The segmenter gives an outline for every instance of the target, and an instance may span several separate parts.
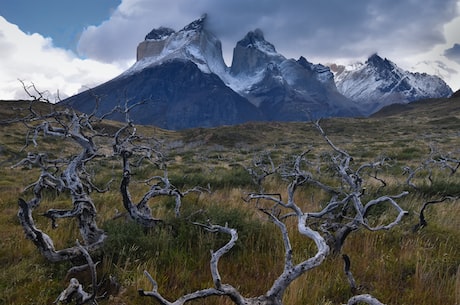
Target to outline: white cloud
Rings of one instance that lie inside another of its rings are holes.
[[[145,36],[153,27],[168,26],[177,29],[179,25],[184,26],[200,15],[195,16],[190,20],[184,21],[184,17],[177,11],[175,1],[162,1],[162,2],[146,0],[124,0],[113,13],[110,19],[97,26],[89,26],[83,32],[80,38],[77,49],[80,55],[103,62],[111,63],[120,61],[133,60],[136,58],[136,48],[139,43],[144,40]]]
[[[460,38],[458,35],[458,30],[460,27],[460,17],[457,17],[444,25],[443,30],[445,41],[434,46],[428,51],[400,58],[402,67],[417,72],[423,72],[439,76],[451,87],[454,92],[460,89],[460,63],[452,58],[448,58],[446,55],[446,50],[459,43],[460,43]],[[457,4],[457,10],[460,10],[460,0]]]
[[[34,84],[38,90],[48,92],[50,100],[54,100],[59,92],[59,96],[63,98],[77,93],[85,86],[92,86],[108,80],[122,72],[122,68],[115,65],[104,64],[91,59],[80,59],[74,53],[53,46],[52,39],[44,37],[36,33],[30,34],[22,32],[18,27],[0,16],[0,99],[18,99],[27,97],[19,80],[23,81],[27,84]]]

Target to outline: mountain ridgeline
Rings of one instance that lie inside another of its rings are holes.
[[[349,67],[334,65],[330,67],[311,63],[302,56],[298,60],[288,59],[276,51],[275,46],[266,40],[261,30],[250,31],[234,48],[231,67],[227,67],[223,59],[221,43],[206,27],[206,15],[177,31],[163,27],[152,30],[138,46],[136,63],[119,76],[105,83],[66,99],[61,102],[82,112],[92,113],[97,108],[96,116],[107,114],[117,106],[140,104],[131,109],[129,117],[136,124],[154,125],[165,129],[176,130],[198,127],[211,127],[236,124],[252,121],[301,121],[329,117],[352,117],[369,115],[390,103],[405,103],[425,98],[447,97],[453,92],[439,77],[404,71],[388,60],[375,55],[371,56],[366,63]],[[113,113],[109,118],[124,121],[125,115]]]

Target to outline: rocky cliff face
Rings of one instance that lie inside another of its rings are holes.
[[[347,67],[343,66],[332,66],[335,73],[336,84],[338,89],[341,93],[357,103],[362,111],[367,115],[375,112],[387,105],[395,103],[408,103],[417,100],[431,98],[447,97],[451,95],[452,91],[448,85],[438,77],[430,75],[405,71],[392,62],[373,53],[365,63],[359,63]]]
[[[328,67],[312,64],[302,57],[298,60],[288,59],[278,53],[273,45],[266,41],[261,30],[256,30],[248,33],[243,39],[239,41],[234,49],[232,65],[230,69],[230,77],[229,86],[259,108],[262,113],[270,120],[287,121],[297,121],[334,116],[346,116],[361,115],[358,109],[353,103],[338,92],[335,86],[333,75]]]
[[[159,65],[166,61],[174,59],[181,59],[190,61],[194,63],[205,73],[209,73],[222,74],[226,72],[227,68],[223,60],[221,44],[220,40],[211,33],[205,29],[206,15],[194,21],[177,32],[171,29],[162,27],[153,30],[146,36],[145,40],[138,45],[137,52],[137,62],[123,74],[132,74],[140,71],[147,67]]]
[[[157,28],[159,29],[154,29],[146,35],[145,40],[138,45],[137,50],[137,61],[140,61],[146,58],[160,55],[162,51],[163,51],[167,41],[167,38],[174,34],[176,32],[172,29],[163,27]]]
[[[249,75],[254,75],[260,72],[266,68],[267,64],[273,63],[274,64],[278,64],[284,60],[284,57],[276,52],[275,47],[264,39],[264,35],[260,29],[256,29],[255,31],[250,31],[242,40],[238,41],[234,49],[232,63],[230,72],[234,77],[242,74]]]

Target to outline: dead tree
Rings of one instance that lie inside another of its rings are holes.
[[[93,191],[102,191],[94,185],[86,167],[87,163],[99,157],[93,138],[101,135],[92,128],[92,115],[81,114],[65,109],[58,109],[42,114],[34,108],[41,100],[42,95],[30,102],[29,110],[30,114],[21,120],[28,129],[24,150],[29,148],[31,144],[37,147],[40,136],[57,138],[68,146],[76,145],[78,153],[56,159],[51,158],[45,153],[29,152],[27,156],[13,167],[37,167],[41,170],[37,181],[25,188],[25,192],[32,189],[32,197],[27,200],[19,198],[19,206],[18,217],[28,239],[32,240],[43,255],[52,262],[65,261],[82,255],[80,248],[76,246],[56,251],[52,239],[44,232],[36,227],[33,215],[34,209],[38,208],[42,201],[45,190],[53,190],[59,194],[68,193],[71,198],[72,207],[68,209],[49,209],[43,215],[51,220],[53,229],[58,227],[58,219],[67,218],[73,218],[77,220],[79,230],[84,247],[89,251],[100,248],[106,238],[105,232],[98,228],[96,221],[97,212],[94,204],[89,194]],[[35,97],[30,93],[31,97]]]
[[[432,187],[434,183],[433,173],[437,170],[449,172],[449,176],[455,175],[460,166],[460,158],[453,153],[443,153],[439,151],[432,145],[428,157],[417,166],[413,168],[409,166],[404,167],[404,172],[407,176],[406,183],[413,188],[418,191],[422,188],[413,181],[417,178],[426,178],[429,182],[429,186]],[[458,193],[454,194],[445,193],[436,195],[440,195],[438,199],[428,200],[423,203],[419,213],[419,222],[412,229],[416,231],[428,225],[425,215],[425,210],[431,205],[442,203],[448,201],[454,201],[458,200]]]
[[[174,197],[175,201],[175,216],[179,216],[183,197],[192,192],[210,192],[209,188],[194,187],[185,191],[182,191],[172,184],[168,176],[167,159],[155,144],[144,142],[156,142],[156,139],[147,139],[137,134],[137,130],[127,117],[127,123],[116,132],[112,146],[114,155],[122,157],[123,174],[120,186],[120,191],[122,195],[124,207],[132,219],[145,227],[153,227],[163,220],[153,217],[151,209],[148,204],[153,197],[164,196]],[[132,174],[131,166],[140,167],[146,161],[156,166],[164,175],[153,176],[142,182],[150,187],[138,203],[134,203],[131,197],[129,190]]]
[[[437,169],[440,170],[447,170],[451,176],[455,174],[460,167],[460,158],[451,152],[447,153],[443,153],[438,150],[435,146],[431,145],[430,148],[430,152],[427,158],[421,162],[418,166],[414,167],[406,166],[403,168],[404,172],[407,176],[406,183],[414,189],[419,190],[419,186],[413,181],[419,176],[428,180],[431,186],[433,183],[433,171]]]
[[[303,166],[311,164],[306,158],[307,151],[296,157],[291,167],[279,167],[278,172],[282,178],[288,181],[287,190],[287,199],[283,200],[281,194],[253,193],[249,194],[245,200],[249,203],[254,202],[256,207],[263,213],[277,226],[282,236],[284,248],[284,269],[265,294],[254,298],[243,297],[236,287],[225,283],[219,272],[218,265],[219,259],[235,245],[238,235],[235,229],[210,224],[202,225],[206,230],[228,234],[231,238],[225,245],[216,251],[211,253],[210,267],[214,286],[206,289],[187,294],[174,301],[168,301],[158,291],[157,282],[145,271],[153,287],[151,291],[139,290],[140,295],[153,297],[159,303],[165,305],[181,305],[190,301],[211,296],[228,296],[236,305],[281,305],[285,291],[291,284],[295,280],[310,270],[321,265],[328,256],[335,252],[339,252],[348,234],[362,227],[372,231],[387,230],[398,224],[407,212],[395,201],[409,193],[403,192],[394,196],[385,196],[364,200],[363,177],[362,173],[367,169],[371,169],[381,165],[381,161],[362,165],[354,169],[352,157],[345,151],[335,146],[322,129],[317,121],[315,126],[332,149],[330,164],[334,174],[338,181],[334,186],[324,183],[311,172],[304,169]],[[314,212],[303,211],[295,195],[297,190],[304,185],[310,185],[329,194],[330,200],[318,211]],[[312,240],[316,247],[316,253],[294,264],[294,250],[291,244],[287,219],[294,219],[296,230],[306,238]],[[389,223],[382,225],[372,225],[368,217],[371,209],[387,202],[396,210],[397,216]],[[369,295],[358,295],[349,300],[347,304],[356,304],[361,301],[370,304],[381,304],[378,300]],[[262,182],[265,174],[255,177]],[[267,172],[263,169],[252,171],[256,173]],[[269,166],[270,170],[277,167]]]
[[[28,201],[20,197],[18,201],[19,206],[18,217],[27,238],[31,240],[46,259],[52,262],[70,261],[75,262],[82,258],[86,260],[87,264],[71,268],[70,270],[80,270],[89,269],[92,277],[92,293],[87,293],[76,278],[72,278],[68,286],[58,297],[54,303],[69,303],[74,301],[77,305],[88,304],[96,304],[97,284],[96,267],[89,253],[101,247],[106,239],[106,233],[98,227],[96,222],[97,214],[96,208],[90,196],[93,191],[104,192],[92,182],[93,174],[88,171],[87,165],[100,157],[94,138],[104,136],[93,128],[93,123],[98,122],[93,115],[82,114],[54,105],[47,100],[42,92],[38,91],[34,85],[27,86],[22,82],[24,90],[31,98],[27,109],[17,109],[19,116],[4,123],[23,123],[27,129],[26,143],[21,151],[28,151],[27,156],[12,167],[38,168],[40,172],[38,179],[24,189],[24,196],[29,196]],[[56,209],[52,208],[40,215],[49,218],[53,229],[57,228],[59,219],[67,218],[76,219],[82,244],[77,240],[76,245],[68,248],[57,250],[51,237],[36,226],[34,218],[47,192],[70,197],[72,206],[66,209]],[[37,152],[39,144],[46,142],[46,138],[56,139],[60,145],[53,148],[62,149],[58,158],[51,157],[53,151],[43,152]]]
[[[278,169],[275,165],[269,152],[263,152],[263,153],[254,157],[251,166],[243,166],[248,173],[251,177],[255,185],[259,186],[259,192],[264,192],[263,186],[263,182],[268,176],[275,175]]]

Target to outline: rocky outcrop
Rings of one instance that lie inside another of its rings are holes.
[[[211,33],[205,29],[206,15],[204,15],[199,19],[194,21],[177,32],[167,28],[162,27],[153,30],[147,35],[145,40],[138,45],[137,52],[137,62],[123,74],[129,74],[136,73],[144,68],[162,64],[163,62],[174,59],[179,59],[188,60],[196,64],[203,72],[208,73],[222,74],[226,72],[227,68],[223,60],[221,44],[220,40]]]
[[[240,74],[244,74],[253,75],[266,68],[267,64],[273,63],[277,64],[285,59],[283,56],[277,53],[273,45],[265,40],[263,33],[259,28],[254,31],[250,31],[242,40],[238,41],[234,49],[233,54],[232,64],[229,72],[234,76],[238,76]]]
[[[166,44],[167,38],[174,34],[176,32],[169,28],[164,27],[160,27],[159,29],[154,29],[146,35],[145,40],[138,45],[137,50],[137,62],[147,57],[159,56],[163,50]]]

